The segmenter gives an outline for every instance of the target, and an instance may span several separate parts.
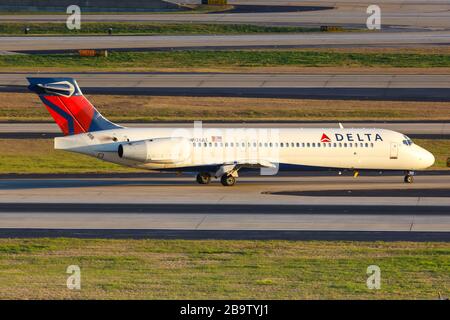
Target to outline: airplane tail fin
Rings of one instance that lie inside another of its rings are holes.
[[[30,84],[28,88],[32,91],[38,94],[40,98],[64,134],[65,135],[71,135],[90,132],[122,128],[122,127],[111,122],[102,116],[88,100],[83,95],[75,79],[71,78],[27,78]]]

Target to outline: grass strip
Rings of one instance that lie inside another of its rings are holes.
[[[64,239],[0,239],[0,299],[213,299],[437,299],[439,291],[446,296],[450,288],[450,244],[444,243],[378,242],[262,241],[230,241],[210,240],[198,241],[176,240],[124,240]],[[69,265],[78,265],[81,269],[81,291],[66,289],[66,270]],[[367,276],[366,272],[369,265],[378,265],[381,270],[381,290],[369,290],[366,284]]]
[[[34,35],[107,35],[110,27],[114,35],[170,35],[174,34],[178,35],[187,34],[238,34],[261,33],[287,33],[310,32],[320,31],[320,28],[316,27],[280,26],[269,26],[246,24],[219,24],[197,23],[162,23],[140,22],[83,22],[80,30],[71,30],[67,29],[66,24],[57,22],[39,23],[34,22],[30,23],[12,23],[0,23],[0,35],[24,35],[25,28],[29,28],[27,36]]]
[[[29,70],[49,68],[53,70],[119,70],[146,70],[150,71],[156,68],[174,69],[193,68],[215,68],[272,67],[288,66],[295,67],[380,67],[415,68],[432,68],[437,67],[446,68],[450,67],[450,54],[402,53],[389,53],[383,52],[371,53],[353,52],[294,50],[251,50],[217,51],[186,50],[188,51],[178,51],[162,52],[158,51],[142,52],[111,52],[108,57],[81,57],[76,54],[44,54],[22,55],[0,55],[0,68],[29,68]]]
[[[191,122],[196,120],[211,121],[309,121],[313,120],[324,121],[346,121],[367,120],[371,121],[414,120],[440,120],[445,121],[450,119],[450,105],[446,102],[365,101],[351,100],[321,100],[299,99],[253,98],[218,97],[152,96],[100,95],[87,95],[88,98],[105,117],[116,122],[129,122],[178,121]],[[0,93],[0,122],[53,122],[52,118],[37,96],[32,93]]]

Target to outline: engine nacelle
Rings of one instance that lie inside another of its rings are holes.
[[[191,144],[188,139],[180,137],[178,138],[159,138],[128,143],[119,145],[118,152],[119,157],[125,159],[132,160],[144,163],[176,163],[184,161],[190,157],[191,149]]]

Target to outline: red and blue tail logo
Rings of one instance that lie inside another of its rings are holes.
[[[103,117],[87,99],[83,95],[76,81],[71,78],[27,78],[30,84],[28,88],[32,91],[38,94],[44,104],[64,134],[69,135],[105,130],[122,128]]]

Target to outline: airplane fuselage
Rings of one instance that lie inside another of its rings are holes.
[[[225,164],[240,164],[244,167],[268,167],[272,164],[278,165],[278,170],[300,170],[328,168],[346,169],[393,170],[418,170],[427,168],[435,162],[431,153],[415,144],[403,134],[386,129],[314,128],[240,128],[123,128],[68,136],[55,139],[55,148],[82,153],[107,161],[128,166],[152,170],[173,171],[215,171]],[[133,148],[146,148],[147,154],[143,150],[138,156],[133,153],[119,155],[120,145],[134,153]],[[146,142],[145,145],[140,146],[139,142]]]

